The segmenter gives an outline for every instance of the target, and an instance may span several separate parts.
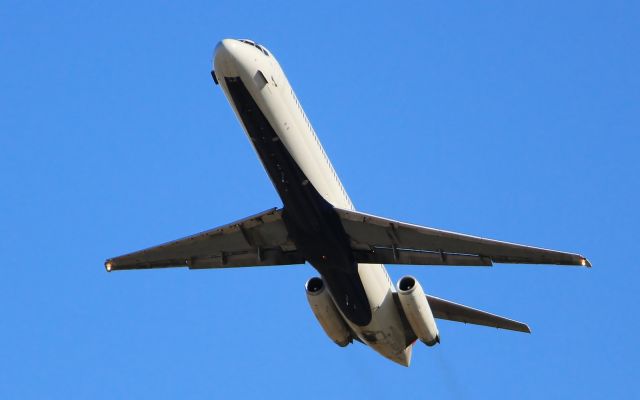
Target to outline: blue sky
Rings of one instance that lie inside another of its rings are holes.
[[[0,246],[3,257],[0,284],[0,398],[345,398],[349,396],[421,398],[638,398],[638,270],[640,86],[640,8],[637,2],[498,2],[442,4],[435,2],[319,2],[309,5],[280,2],[60,2],[6,0],[0,4]],[[356,206],[362,211],[429,226],[585,254],[595,266],[590,270],[564,267],[499,265],[491,269],[389,266],[392,279],[414,273],[429,293],[525,321],[533,328],[532,336],[441,321],[442,343],[434,348],[416,346],[411,369],[394,365],[358,343],[341,350],[326,337],[307,306],[302,284],[315,273],[311,266],[195,271],[182,269],[105,273],[103,259],[227,223],[281,203],[219,88],[214,86],[209,75],[212,49],[224,37],[250,37],[267,46],[280,61]]]

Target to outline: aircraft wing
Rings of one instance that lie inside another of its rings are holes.
[[[354,211],[336,209],[346,232],[350,237],[355,259],[361,263],[378,263],[424,265],[445,265],[490,266],[494,263],[574,265],[591,267],[589,261],[581,255],[533,247],[488,239],[400,222]]]
[[[294,244],[289,240],[287,230],[282,220],[282,210],[274,208],[224,226],[143,250],[109,259],[105,263],[106,271],[119,270],[159,268],[170,267],[188,267],[193,269],[302,264],[304,260],[298,253]]]
[[[427,299],[430,307],[435,318],[453,321],[486,326],[528,333],[531,333],[530,327],[524,323],[509,319],[483,311],[452,302],[433,296],[427,295]]]

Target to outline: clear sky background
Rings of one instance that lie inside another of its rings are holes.
[[[640,7],[638,2],[495,2],[443,4],[436,2],[313,2],[170,2],[24,1],[4,0],[0,5],[0,324],[0,398],[350,398],[606,398],[639,397],[638,259],[640,116]],[[178,269],[105,273],[104,259],[227,223],[281,204],[221,91],[208,75],[215,43],[226,37],[249,37],[263,44],[277,56],[358,210],[423,225],[584,254],[595,268],[499,265],[491,269],[388,266],[393,279],[413,273],[429,293],[530,323],[532,335],[440,321],[442,343],[434,348],[416,344],[410,369],[398,366],[359,343],[340,349],[326,337],[306,303],[303,285],[315,272],[311,266],[193,271]]]

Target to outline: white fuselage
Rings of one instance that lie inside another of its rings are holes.
[[[217,46],[214,56],[214,68],[217,79],[242,125],[242,121],[228,90],[225,78],[240,78],[252,97],[275,131],[287,150],[313,186],[326,201],[335,207],[350,210],[354,207],[316,135],[281,67],[275,58],[265,49],[254,44],[226,38]],[[380,264],[358,264],[358,272],[370,304],[372,316],[370,323],[364,327],[352,323],[348,318],[344,319],[361,340],[386,357],[403,365],[408,365],[411,354],[411,346],[407,347],[405,334],[399,310],[393,299],[394,286],[384,266]]]

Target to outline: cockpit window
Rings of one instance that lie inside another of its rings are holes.
[[[239,39],[239,41],[249,45],[253,46],[262,52],[264,55],[269,56],[269,54],[265,48],[249,39]]]

